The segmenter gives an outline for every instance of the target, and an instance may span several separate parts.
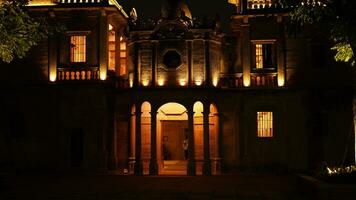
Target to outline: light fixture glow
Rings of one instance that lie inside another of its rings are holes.
[[[285,80],[283,76],[278,76],[278,85],[279,87],[283,87],[285,84]]]
[[[251,83],[250,76],[243,76],[243,84],[245,87],[249,87]]]
[[[186,86],[186,80],[185,79],[181,79],[179,82],[180,86]]]
[[[219,79],[218,81],[218,77],[216,74],[213,78],[212,83],[214,87],[217,87],[218,83]]]
[[[131,89],[133,87],[134,79],[134,75],[135,74],[131,73],[129,75],[129,85]]]
[[[55,82],[57,77],[56,72],[50,72],[50,74],[49,78],[51,82]]]
[[[145,88],[146,87],[149,85],[149,80],[148,79],[144,79],[142,82],[142,84]]]
[[[109,31],[112,31],[113,30],[113,26],[110,24],[109,25]]]
[[[100,73],[100,80],[105,81],[107,78],[106,70],[101,70]]]
[[[159,86],[163,86],[165,81],[162,77],[161,79],[158,80],[158,84]]]

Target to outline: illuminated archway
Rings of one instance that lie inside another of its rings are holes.
[[[220,172],[220,163],[219,144],[219,119],[218,110],[215,104],[211,104],[210,107],[209,122],[210,142],[210,154],[212,174],[219,174]]]
[[[131,109],[130,122],[130,148],[129,165],[129,173],[132,174],[134,173],[134,166],[136,153],[135,152],[135,147],[136,141],[135,143],[136,127],[136,120],[135,116],[136,110],[136,105],[132,105]]]
[[[159,174],[168,174],[185,175],[187,170],[186,167],[186,162],[184,159],[184,154],[183,143],[185,139],[185,133],[188,127],[188,121],[187,109],[182,105],[174,102],[170,102],[163,105],[158,109],[157,114],[157,157],[159,169]]]
[[[151,141],[150,143],[151,137],[151,106],[149,102],[144,102],[141,107],[141,153],[141,157],[143,168],[143,174],[149,174],[149,165],[151,153]]]
[[[204,160],[203,154],[204,156],[203,145],[203,136],[204,132],[203,127],[204,123],[203,116],[204,107],[202,103],[202,102],[199,101],[195,103],[193,107],[194,116],[193,120],[194,124],[194,133],[195,151],[196,171],[197,174],[202,174],[203,158]]]

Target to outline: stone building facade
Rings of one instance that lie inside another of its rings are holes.
[[[296,36],[290,36],[287,32],[288,11],[273,1],[236,1],[236,13],[231,17],[230,32],[222,31],[219,17],[199,19],[193,17],[187,5],[182,1],[168,1],[162,7],[160,18],[153,20],[139,19],[134,8],[128,15],[116,0],[102,1],[61,0],[57,1],[33,1],[29,7],[33,15],[46,16],[49,22],[59,22],[66,27],[64,31],[50,37],[32,50],[27,58],[4,66],[6,74],[17,74],[2,78],[5,99],[1,98],[1,110],[0,164],[2,168],[62,170],[79,169],[84,171],[115,170],[121,173],[159,175],[163,174],[196,175],[220,174],[241,169],[281,169],[293,171],[314,169],[325,162],[329,165],[337,165],[346,160],[352,161],[355,157],[352,112],[352,77],[347,68],[332,61],[328,55],[328,44],[321,34],[314,30],[306,30]]]

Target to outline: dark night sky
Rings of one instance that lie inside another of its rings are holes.
[[[235,7],[227,2],[229,0],[185,0],[192,13],[193,17],[200,17],[209,16],[213,17],[217,14],[220,15],[224,25],[225,26],[228,24],[230,17],[235,11]],[[137,11],[139,17],[148,18],[154,18],[159,16],[162,3],[166,0],[118,0],[119,4],[123,6],[128,15],[132,7],[135,7]]]

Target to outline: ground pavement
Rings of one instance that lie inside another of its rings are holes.
[[[141,177],[135,176],[101,175],[80,175],[76,174],[46,175],[33,175],[0,175],[0,200],[14,199],[29,200],[29,199],[42,200],[46,199],[53,200],[115,200],[138,199],[165,199],[169,200],[182,199],[225,199],[248,200],[312,200],[313,198],[304,193],[298,192],[296,175],[278,175],[251,173],[237,173],[239,174],[206,177],[204,176],[189,177],[183,176],[145,176]]]

